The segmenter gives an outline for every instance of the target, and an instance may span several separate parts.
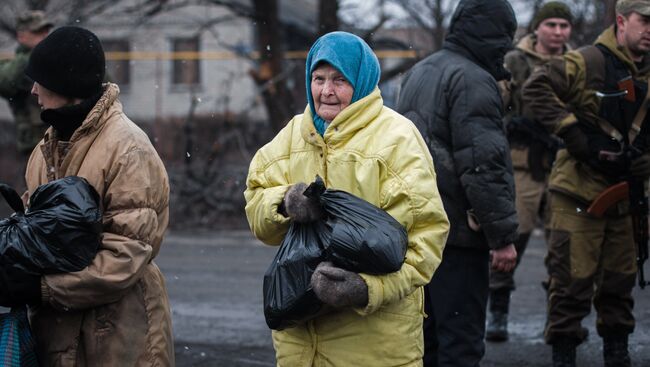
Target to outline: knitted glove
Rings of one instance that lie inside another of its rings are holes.
[[[565,143],[566,148],[571,155],[575,158],[579,160],[586,161],[592,157],[590,151],[587,137],[578,126],[577,124],[573,124],[562,131],[559,135]]]
[[[304,223],[316,221],[324,217],[324,212],[318,201],[303,195],[308,186],[307,184],[301,182],[291,186],[286,193],[283,200],[283,205],[286,216],[299,223]]]
[[[638,157],[631,162],[630,171],[631,174],[636,177],[646,178],[650,177],[650,154],[646,153]]]
[[[311,278],[311,285],[317,297],[323,302],[328,305],[339,308],[346,307],[362,307],[368,304],[368,288],[364,280],[356,273],[352,272],[336,267],[330,262],[322,262],[317,267]]]

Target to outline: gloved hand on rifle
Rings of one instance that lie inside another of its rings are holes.
[[[644,153],[644,154],[632,160],[630,167],[630,172],[633,176],[637,177],[646,178],[650,177],[650,153]]]
[[[335,266],[330,262],[322,262],[317,267],[311,278],[311,285],[317,297],[326,304],[337,308],[348,307],[362,307],[368,304],[368,288],[364,280],[356,273],[339,268]]]
[[[563,140],[567,150],[573,157],[579,160],[585,161],[592,158],[589,148],[588,139],[587,137],[578,126],[577,123],[569,126],[558,133],[559,137]]]
[[[281,206],[279,211],[284,215],[299,223],[304,223],[316,221],[324,217],[324,212],[318,200],[308,197],[303,194],[309,185],[301,182],[293,185],[286,192]]]

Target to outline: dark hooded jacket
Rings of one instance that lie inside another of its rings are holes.
[[[443,49],[426,58],[413,67],[404,79],[397,109],[416,124],[428,144],[438,174],[437,179],[444,206],[451,223],[451,231],[446,246],[455,246],[498,249],[515,241],[517,226],[513,173],[508,144],[502,119],[502,102],[496,82],[510,76],[503,66],[504,55],[511,47],[516,25],[514,11],[506,0],[462,0],[456,8]],[[470,229],[468,215],[478,223],[480,229]]]

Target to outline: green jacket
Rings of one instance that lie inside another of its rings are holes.
[[[252,231],[263,243],[279,245],[288,230],[289,220],[276,211],[289,186],[298,182],[312,182],[317,174],[323,178],[327,187],[347,191],[385,210],[407,229],[409,243],[405,262],[399,271],[384,275],[360,274],[368,286],[369,302],[365,308],[339,310],[316,318],[300,326],[272,333],[278,366],[302,367],[307,366],[422,366],[423,346],[422,322],[424,314],[423,286],[428,283],[440,263],[449,228],[449,224],[437,187],[432,158],[423,139],[411,121],[383,105],[379,89],[346,108],[329,124],[323,139],[315,130],[309,108],[301,115],[295,116],[275,138],[257,152],[251,163],[245,192],[247,217]]]
[[[527,109],[527,114],[546,126],[549,131],[556,133],[577,122],[579,117],[582,122],[591,123],[599,127],[601,99],[596,92],[603,91],[605,76],[605,63],[601,60],[595,60],[602,54],[592,46],[587,46],[578,50],[569,52],[560,60],[553,60],[534,71],[523,89],[523,100]],[[587,204],[606,188],[614,183],[609,178],[571,156],[566,149],[561,149],[557,155],[550,178],[549,189],[566,194]],[[637,68],[625,48],[617,45],[614,27],[612,26],[601,34],[595,43],[604,46],[626,65],[634,79],[647,80],[650,75],[650,61],[648,57],[644,58],[643,67]]]
[[[31,93],[33,83],[24,73],[32,49],[20,45],[16,50],[15,56],[13,59],[0,62],[0,95],[7,100],[14,116],[16,127],[16,142],[18,150],[23,153],[29,154],[36,145],[42,138],[47,127],[40,119],[40,114],[41,110],[36,98]]]
[[[532,34],[528,34],[521,39],[517,44],[515,49],[507,53],[505,57],[505,63],[506,67],[512,74],[511,80],[507,83],[506,92],[504,95],[504,104],[506,107],[506,112],[504,118],[507,124],[513,117],[524,116],[524,104],[522,98],[522,87],[533,71],[534,68],[547,62],[552,59],[561,59],[561,56],[553,56],[543,55],[535,51],[536,37]],[[511,155],[514,169],[529,170],[528,157],[529,150],[527,146],[519,146],[511,142]],[[568,51],[570,48],[567,44],[564,51]]]

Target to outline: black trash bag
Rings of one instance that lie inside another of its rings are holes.
[[[326,259],[338,266],[347,270],[362,273],[377,275],[391,273],[399,270],[404,262],[408,244],[408,236],[405,228],[390,215],[383,210],[368,202],[344,191],[338,190],[326,189],[321,178],[317,177],[316,181],[306,189],[305,195],[311,197],[318,198],[327,216],[326,225],[328,230],[319,234],[325,247]]]
[[[323,310],[323,303],[315,296],[310,283],[312,274],[320,262],[328,260],[345,269],[359,273],[376,274],[386,274],[399,270],[404,262],[408,243],[407,233],[403,226],[383,210],[355,196],[341,190],[326,190],[322,179],[318,178],[304,191],[305,196],[317,198],[327,214],[326,219],[310,223],[300,223],[292,222],[279,250],[265,274],[263,287],[264,305],[264,312],[267,324],[271,329],[280,330],[298,325],[315,317]]]
[[[321,308],[323,304],[315,295],[310,284],[312,274],[324,257],[323,246],[317,232],[325,230],[323,223],[311,223],[307,224],[292,222],[288,231],[277,253],[264,276],[263,288],[264,304],[264,313],[267,324],[271,329],[280,330],[297,325],[312,318]]]
[[[17,212],[8,218],[0,220],[0,274],[0,297],[5,298],[10,297],[15,286],[47,274],[73,272],[81,270],[90,264],[98,251],[101,242],[102,222],[102,214],[99,201],[99,196],[93,187],[82,177],[71,176],[44,184],[36,189],[30,199],[29,209],[24,211],[21,201],[16,201],[18,194],[6,185],[0,186],[0,191],[10,205]],[[15,304],[17,296],[12,299],[0,299],[0,304]]]

